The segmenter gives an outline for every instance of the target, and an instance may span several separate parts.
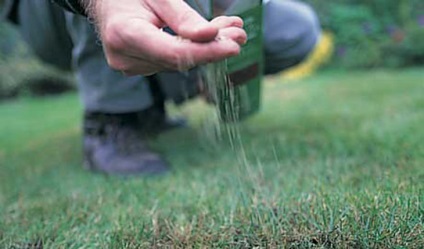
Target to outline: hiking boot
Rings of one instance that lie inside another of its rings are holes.
[[[143,137],[149,138],[154,137],[160,134],[170,130],[187,127],[187,120],[183,118],[179,117],[170,117],[166,115],[165,110],[157,106],[155,106],[140,112],[135,113],[138,125],[138,130]]]
[[[169,171],[169,165],[161,158],[159,154],[151,150],[146,143],[146,134],[158,133],[168,129],[178,127],[178,125],[173,123],[168,123],[166,118],[162,117],[161,120],[157,117],[149,119],[149,114],[151,110],[136,113],[120,114],[86,113],[84,117],[84,137],[83,145],[85,164],[88,169],[114,175],[130,176],[131,175],[152,175],[161,174]],[[153,121],[157,122],[162,121],[162,123],[156,123],[157,127],[153,128],[146,124]],[[140,122],[142,117],[145,122]]]
[[[161,174],[169,171],[169,165],[161,158],[159,154],[153,151],[147,146],[146,139],[147,139],[169,130],[186,126],[185,119],[170,118],[166,115],[165,104],[165,96],[160,86],[156,76],[148,76],[149,87],[153,102],[151,107],[142,111],[123,114],[87,113],[84,116],[84,140],[83,145],[85,164],[87,168],[93,170],[115,175],[144,175]]]
[[[137,113],[137,117],[139,124],[139,129],[143,135],[147,137],[151,137],[175,128],[181,128],[187,126],[187,121],[183,118],[170,118],[166,113],[165,104],[166,98],[164,93],[156,76],[155,75],[145,77],[149,83],[148,85],[153,102],[151,107],[143,111]]]

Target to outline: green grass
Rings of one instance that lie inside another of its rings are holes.
[[[162,152],[173,165],[173,172],[165,177],[122,179],[89,173],[81,168],[80,124],[81,108],[75,95],[38,100],[26,99],[0,104],[0,248],[27,248],[42,245],[46,248],[146,248],[155,247],[206,248],[210,247],[225,248],[281,247],[294,248],[422,248],[424,244],[424,97],[424,70],[420,68],[403,71],[348,72],[326,72],[303,81],[282,83],[275,79],[268,79],[265,86],[263,109],[261,113],[238,127],[223,127],[219,132],[210,122],[210,109],[199,103],[188,105],[180,112],[190,114],[191,128],[164,134],[150,144]]]

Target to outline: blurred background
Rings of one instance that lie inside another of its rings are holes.
[[[417,0],[305,0],[315,8],[319,15],[324,32],[323,41],[310,58],[301,65],[284,73],[285,78],[302,78],[315,72],[318,67],[345,70],[369,70],[379,68],[392,68],[396,69],[420,65],[424,64],[424,1]],[[60,93],[75,89],[71,76],[41,63],[29,51],[11,25],[3,22],[0,26],[0,99],[4,100],[23,95],[43,95]]]
[[[334,35],[334,44],[335,46],[334,55],[329,66],[350,69],[369,69],[377,67],[383,67],[398,68],[417,65],[424,63],[424,1],[418,0],[333,0],[329,1],[321,0],[307,0],[308,3],[312,4],[319,14],[323,29]]]

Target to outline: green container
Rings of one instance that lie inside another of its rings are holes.
[[[259,111],[261,99],[261,83],[263,75],[263,37],[262,31],[263,23],[262,0],[209,0],[209,6],[203,9],[208,9],[211,18],[221,15],[236,15],[241,17],[244,21],[244,28],[248,36],[248,42],[242,47],[240,55],[231,58],[225,61],[210,64],[205,67],[205,77],[208,89],[218,106],[219,115],[222,120],[228,122],[235,122],[246,118]]]

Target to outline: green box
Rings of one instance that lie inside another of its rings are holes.
[[[261,99],[261,83],[263,75],[263,34],[262,32],[263,22],[262,0],[203,0],[201,11],[205,13],[211,18],[221,15],[236,15],[240,17],[244,20],[244,28],[248,36],[248,42],[242,47],[240,55],[231,58],[225,61],[210,64],[205,67],[205,75],[208,91],[210,92],[218,106],[219,115],[223,121],[232,122],[241,120],[259,111]]]

